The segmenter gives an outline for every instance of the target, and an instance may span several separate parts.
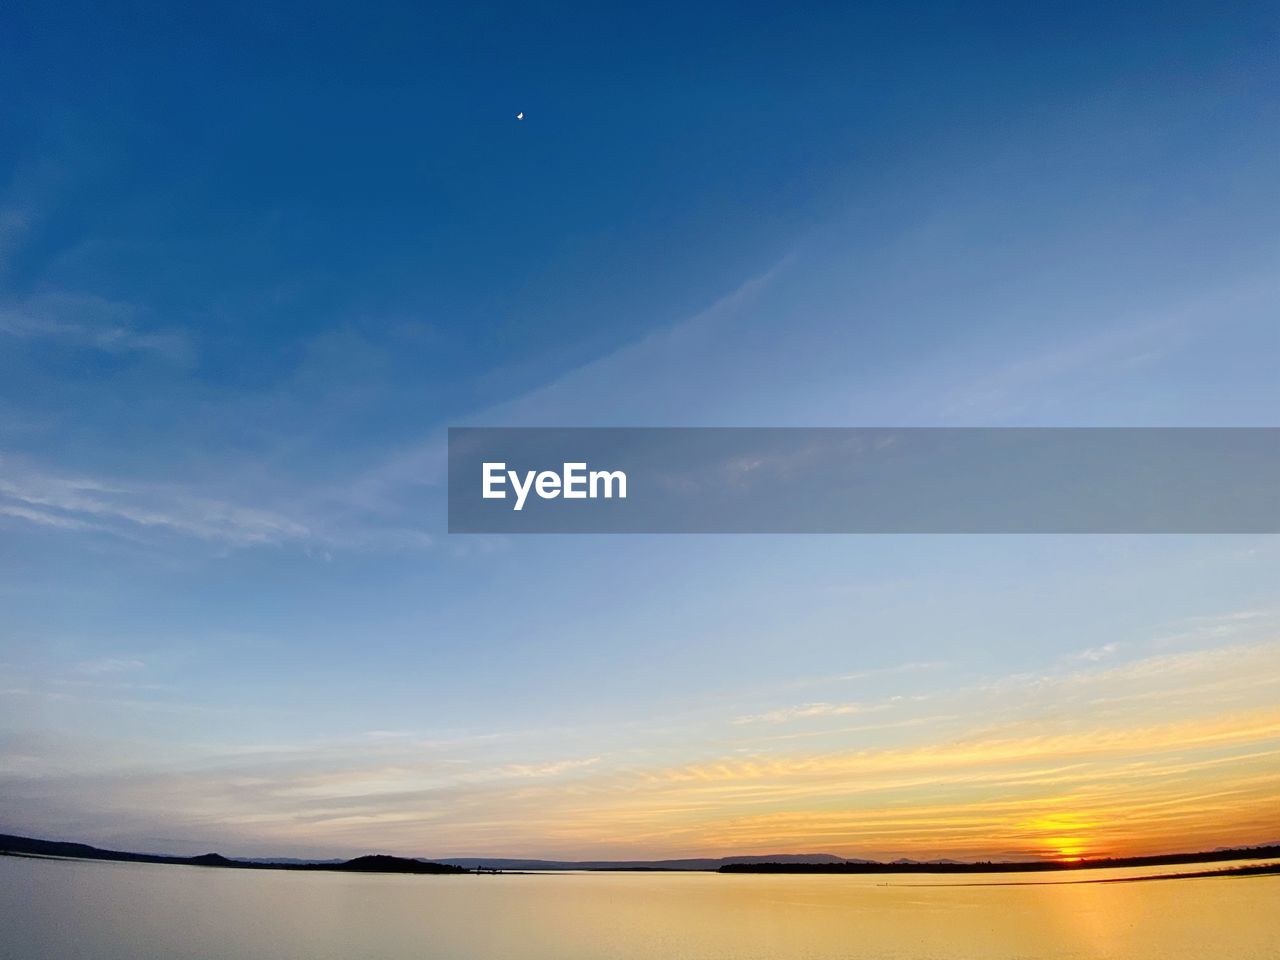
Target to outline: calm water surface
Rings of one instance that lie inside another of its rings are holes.
[[[286,958],[361,960],[428,958],[539,960],[706,958],[917,960],[1116,958],[1120,960],[1275,959],[1280,952],[1280,876],[1113,884],[1045,883],[1043,875],[1027,885],[955,885],[952,881],[1008,881],[1010,877],[885,877],[680,874],[581,874],[419,877],[257,872],[179,866],[0,858],[0,957],[16,960],[210,960]],[[1126,875],[1127,871],[1091,871],[1090,876]]]

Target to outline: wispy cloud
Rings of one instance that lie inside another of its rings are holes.
[[[749,278],[694,315],[657,326],[642,337],[568,371],[561,372],[542,385],[513,398],[481,409],[454,425],[601,425],[620,426],[628,424],[656,425],[652,383],[698,384],[697,372],[707,356],[715,353],[745,309],[792,265],[795,255],[787,254],[761,273]],[[392,492],[409,487],[442,485],[447,461],[446,439],[442,428],[430,436],[398,450],[350,484],[339,496],[367,506],[386,502]],[[646,384],[643,390],[626,389],[626,384]]]
[[[1278,292],[1272,271],[1258,276],[1250,276],[1214,290],[1194,301],[1171,303],[1160,310],[1113,318],[1110,322],[1035,349],[971,376],[967,381],[955,383],[940,397],[940,406],[947,417],[972,422],[974,418],[999,421],[1022,414],[1044,395],[1069,390],[1084,377],[1097,377],[1102,373],[1121,379],[1141,366],[1160,362],[1166,355],[1185,349],[1205,330],[1219,325],[1243,309],[1273,303]]]
[[[597,764],[601,758],[597,756],[585,758],[559,760],[535,764],[513,764],[503,768],[506,772],[519,777],[552,777],[573,770],[577,770]]]
[[[1079,652],[1074,655],[1074,659],[1092,662],[1096,662],[1112,656],[1117,652],[1120,646],[1117,642],[1113,642],[1097,646],[1088,648]]]
[[[144,662],[135,658],[113,657],[102,657],[83,661],[76,664],[74,668],[77,673],[88,675],[120,674],[140,670],[145,667]]]
[[[68,346],[118,354],[141,353],[154,355],[172,362],[186,364],[192,357],[192,347],[188,337],[175,330],[149,329],[138,323],[138,310],[132,306],[90,295],[61,293],[41,295],[0,307],[0,335],[13,338],[51,341]]]
[[[866,713],[876,709],[883,709],[883,705],[875,706],[859,703],[835,703],[815,702],[777,709],[761,713],[737,716],[733,721],[737,725],[760,723],[778,724],[795,720],[819,717],[839,717]]]
[[[160,532],[236,546],[307,540],[312,534],[306,525],[274,510],[246,506],[203,496],[180,487],[142,484],[63,474],[42,470],[10,457],[0,459],[0,515],[62,530],[95,531],[129,536],[144,532]]]
[[[44,510],[36,509],[21,503],[0,503],[0,515],[27,521],[34,524],[64,530],[89,531],[105,529],[100,526],[78,518]]]

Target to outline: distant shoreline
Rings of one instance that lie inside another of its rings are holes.
[[[646,862],[565,861],[525,861],[548,866],[520,869],[518,862],[494,857],[493,866],[479,864],[467,865],[377,854],[341,861],[301,862],[235,859],[212,853],[191,857],[183,857],[102,849],[85,844],[0,834],[0,855],[29,858],[186,865],[206,868],[427,875],[526,874],[573,870],[604,872],[714,872],[728,874],[835,874],[858,875],[963,874],[1069,872],[1083,870],[1186,865],[1241,860],[1280,860],[1280,845],[1274,845],[1166,855],[1074,861],[941,863],[850,861],[754,861],[722,863],[717,867],[665,867]],[[1223,869],[1139,877],[1111,878],[1065,882],[1125,882],[1142,879],[1172,879],[1217,876],[1254,876],[1280,873],[1280,864],[1270,863]],[[670,863],[707,862],[703,861],[666,861]]]
[[[921,862],[887,863],[854,861],[837,863],[762,862],[726,864],[718,869],[720,873],[875,874],[949,874],[1039,872],[1068,872],[1082,870],[1163,866],[1257,859],[1280,859],[1280,845],[1261,846],[1210,851],[1133,857],[1084,859],[1069,861],[993,862]]]
[[[24,857],[180,865],[216,868],[364,873],[425,874],[466,874],[475,872],[462,867],[428,861],[384,855],[367,855],[344,861],[324,863],[263,862],[226,858],[215,852],[193,857],[183,857],[108,850],[74,842],[54,841],[0,834],[0,854]]]
[[[983,882],[925,883],[912,884],[912,887],[996,887],[1019,886],[1043,886],[1130,883],[1142,881],[1177,880],[1229,877],[1239,878],[1280,875],[1280,861],[1261,864],[1237,867],[1227,867],[1209,870],[1163,874],[1149,874],[1138,876],[1051,880],[1038,882],[1027,880],[1016,880]]]

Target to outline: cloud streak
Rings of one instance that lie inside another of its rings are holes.
[[[137,310],[132,306],[89,295],[58,293],[34,297],[0,309],[0,336],[23,340],[43,340],[74,348],[94,350],[111,354],[149,354],[173,363],[188,364],[194,355],[189,338],[176,330],[146,330],[137,324]]]
[[[61,474],[40,470],[9,457],[0,459],[0,515],[59,530],[90,531],[128,536],[159,532],[235,546],[271,544],[306,540],[313,534],[305,524],[277,512],[204,497],[179,487],[141,484]]]

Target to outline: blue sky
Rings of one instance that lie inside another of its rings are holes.
[[[669,823],[620,803],[668,771],[747,758],[908,750],[848,718],[953,696],[958,734],[932,713],[903,717],[900,736],[975,737],[988,726],[980,692],[1031,677],[1045,693],[1008,722],[1024,733],[1082,712],[1067,691],[1091,681],[1122,705],[1162,697],[1172,714],[1131,720],[1144,730],[1197,717],[1200,703],[1237,711],[1277,670],[1275,546],[1268,538],[740,537],[463,538],[444,534],[443,431],[450,425],[1270,425],[1280,404],[1275,10],[1164,5],[789,7],[556,8],[230,5],[204,11],[137,5],[16,5],[0,14],[0,528],[0,783],[10,797],[0,829],[172,849],[304,852],[675,854],[818,844],[848,854],[921,852],[918,842],[769,827],[812,810],[785,790],[759,810],[747,789]],[[1226,649],[1251,672],[1200,691],[1178,685]],[[570,831],[582,795],[606,796],[614,818]],[[998,841],[1021,854],[1038,847],[1011,827]],[[1265,731],[1248,741],[1250,757],[1275,748]]]

